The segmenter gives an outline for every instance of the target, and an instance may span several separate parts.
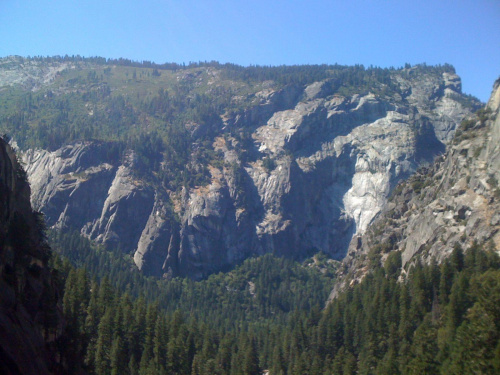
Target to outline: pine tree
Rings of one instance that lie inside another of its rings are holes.
[[[139,297],[133,306],[133,314],[134,318],[132,326],[130,326],[128,332],[129,346],[131,353],[136,359],[136,361],[140,364],[143,356],[146,331],[146,313],[147,307],[145,301],[143,297]]]
[[[492,360],[495,356],[494,350],[498,343],[499,335],[494,320],[487,313],[480,304],[475,304],[467,314],[467,318],[457,331],[456,337],[450,357],[450,365],[447,369],[448,374],[495,374]]]
[[[98,304],[97,300],[97,296],[99,289],[99,284],[94,280],[91,284],[91,288],[92,292],[87,310],[87,314],[85,322],[85,330],[88,340],[87,353],[85,357],[85,364],[91,368],[95,367],[95,356],[97,340],[99,319],[100,320]]]
[[[116,335],[111,346],[110,357],[111,375],[127,375],[129,370],[126,353],[124,348],[122,339],[121,339],[120,335]]]
[[[97,297],[97,301],[98,315],[103,316],[107,308],[113,306],[114,298],[113,288],[112,288],[107,275],[101,281],[99,288]]]
[[[113,338],[113,330],[114,328],[112,324],[113,318],[113,312],[112,308],[108,308],[101,321],[98,327],[98,335],[96,343],[95,364],[95,371],[97,375],[109,375],[111,370],[111,355],[110,350],[112,346]]]
[[[131,375],[139,375],[139,367],[136,360],[134,355],[130,355],[130,358],[128,364],[128,373]]]
[[[342,373],[345,375],[353,375],[357,373],[357,364],[356,357],[350,352],[346,352],[346,354],[343,365],[342,369]]]
[[[232,344],[228,337],[224,337],[220,342],[216,357],[217,367],[223,373],[229,373],[231,365],[231,346]]]
[[[409,289],[407,285],[402,285],[401,290],[399,303],[400,309],[400,317],[398,330],[399,342],[400,340],[399,347],[398,355],[399,361],[399,367],[402,373],[406,369],[409,360],[410,352],[411,335],[414,330],[414,326],[410,316],[410,312],[411,298],[409,293]]]
[[[80,358],[84,357],[88,343],[88,337],[85,332],[85,327],[84,323],[87,315],[87,306],[89,302],[89,289],[87,272],[83,269],[77,270],[71,269],[68,274],[65,285],[65,291],[63,299],[63,312],[66,322],[66,331],[65,336],[67,339],[64,345],[64,355],[68,370],[76,372],[76,367],[80,362]]]
[[[166,368],[166,349],[168,341],[168,336],[165,318],[162,316],[158,316],[155,325],[154,335],[153,342],[153,357],[156,368],[159,370],[161,367]]]
[[[144,357],[148,367],[150,361],[153,357],[153,348],[154,344],[153,343],[155,332],[155,327],[158,314],[157,305],[148,305],[144,324],[145,324],[143,332],[144,336],[142,356]],[[141,361],[142,364],[142,358]]]
[[[454,246],[451,256],[449,261],[454,273],[456,273],[461,272],[464,266],[464,255],[463,250],[460,244],[456,243]]]
[[[460,324],[467,309],[471,306],[471,302],[467,292],[469,287],[469,277],[465,272],[461,272],[455,282],[453,283],[446,312],[447,320],[447,324],[449,325],[450,329],[455,330]]]
[[[270,370],[271,374],[282,374],[284,375],[286,372],[286,367],[282,352],[282,351],[279,345],[276,345],[273,352],[272,362],[272,366]]]
[[[243,366],[242,370],[244,375],[257,375],[260,373],[259,364],[255,342],[253,339],[249,339],[245,346],[244,351],[243,362]]]
[[[453,268],[448,259],[441,264],[440,280],[439,285],[439,301],[441,305],[447,305],[449,296],[453,282],[454,275]]]
[[[415,336],[411,348],[411,355],[413,357],[409,363],[409,369],[408,373],[417,375],[424,374],[433,374],[439,372],[439,364],[435,358],[438,349],[437,344],[437,332],[436,327],[432,326],[431,318],[428,314],[423,322],[415,332]]]
[[[191,375],[203,375],[203,369],[202,371],[203,362],[205,362],[201,359],[201,355],[200,354],[196,354],[194,357],[192,364],[192,368]]]
[[[400,373],[395,349],[390,348],[379,363],[376,369],[376,374],[379,375],[391,374],[396,375]]]

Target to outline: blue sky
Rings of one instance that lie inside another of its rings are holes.
[[[245,65],[318,64],[360,64],[387,67],[400,67],[405,63],[452,64],[462,78],[464,92],[477,96],[483,101],[488,100],[494,80],[500,76],[500,0],[494,0],[423,0],[415,1],[371,0],[317,1],[279,0],[255,1],[129,0],[30,0],[0,0],[0,56],[15,55],[27,56],[76,55],[115,58],[122,57],[140,61],[147,60],[159,63],[170,62],[210,61],[229,62]]]

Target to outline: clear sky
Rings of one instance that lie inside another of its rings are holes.
[[[138,61],[147,60],[158,63],[171,62],[209,61],[230,62],[242,65],[322,64],[360,64],[387,67],[401,67],[404,63],[453,64],[462,79],[464,92],[474,95],[483,101],[488,100],[494,80],[500,76],[500,0],[332,0],[328,1],[264,0],[78,0],[0,0],[0,57],[11,55],[31,56],[76,55],[115,58],[123,57]]]

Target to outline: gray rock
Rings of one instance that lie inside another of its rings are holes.
[[[128,166],[121,165],[118,169],[114,179],[108,191],[107,196],[102,209],[101,216],[90,225],[85,225],[83,233],[87,235],[98,242],[110,244],[115,244],[120,247],[126,252],[131,252],[135,250],[141,233],[141,229],[144,228],[152,211],[154,202],[154,191],[148,186],[134,178]]]
[[[500,127],[500,81],[496,82],[488,107],[490,111],[489,117],[483,125],[478,124],[468,131],[465,137],[457,138],[444,156],[435,163],[400,186],[391,203],[384,208],[384,212],[377,218],[367,232],[351,241],[347,257],[343,260],[346,271],[339,275],[339,282],[329,298],[334,298],[340,290],[360,281],[370,270],[366,254],[374,251],[381,252],[384,260],[391,251],[401,251],[403,265],[402,276],[411,271],[411,264],[417,261],[430,262],[435,259],[439,262],[446,258],[457,244],[466,251],[477,241],[481,246],[485,244],[500,253],[500,204],[496,177],[500,172],[500,160],[498,156]],[[455,81],[449,82],[449,76],[447,85],[454,85],[455,89],[460,88]],[[477,149],[487,151],[477,153],[468,151]],[[381,244],[390,245],[382,249]]]
[[[165,263],[169,257],[173,256],[177,257],[178,245],[174,241],[179,229],[175,223],[169,221],[167,209],[164,202],[156,195],[153,208],[137,243],[137,249],[134,254],[134,261],[139,269],[149,274],[160,276],[169,270]]]
[[[21,86],[31,91],[36,91],[52,82],[57,75],[59,73],[67,69],[74,69],[75,66],[67,62],[62,63],[58,62],[41,62],[34,60],[26,60],[18,56],[7,56],[9,57],[0,58],[0,87],[7,86]]]
[[[254,106],[222,117],[222,130],[243,128],[252,132],[253,146],[251,162],[241,161],[233,148],[238,141],[227,134],[216,137],[213,147],[224,155],[225,167],[209,166],[212,176],[209,186],[193,188],[180,194],[167,191],[134,177],[132,172],[133,154],[123,163],[106,158],[103,143],[76,143],[51,153],[46,151],[29,151],[24,157],[33,190],[32,203],[45,213],[50,225],[75,228],[93,240],[120,248],[134,256],[134,261],[144,272],[159,276],[188,275],[196,279],[233,265],[250,256],[271,252],[298,258],[320,250],[337,259],[343,259],[353,236],[359,238],[386,206],[389,194],[399,181],[411,175],[421,163],[427,163],[445,149],[444,143],[451,138],[457,125],[471,111],[460,104],[460,81],[457,76],[446,73],[442,75],[424,74],[419,77],[396,75],[392,78],[402,94],[379,96],[368,92],[347,96],[335,94],[335,82],[326,80],[303,87],[292,85],[275,91],[269,83],[253,97]],[[167,220],[166,206],[173,206],[179,221]],[[276,168],[269,170],[262,165],[264,157],[273,159]],[[416,239],[408,254],[419,251],[422,239]]]
[[[123,165],[118,165],[117,161],[110,159],[107,154],[108,144],[100,142],[78,142],[53,152],[38,150],[26,152],[23,156],[33,193],[31,199],[33,206],[44,213],[48,224],[54,227],[79,230],[83,234],[98,242],[120,247],[128,253],[134,250],[153,207],[155,193],[141,181],[135,179],[131,173],[130,166],[132,155],[128,156],[128,161]]]

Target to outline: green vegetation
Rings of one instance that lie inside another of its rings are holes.
[[[64,310],[68,323],[65,341],[59,343],[65,362],[75,371],[80,366],[92,374],[255,374],[267,368],[271,374],[399,374],[432,373],[454,374],[475,373],[493,374],[500,371],[500,258],[493,251],[475,244],[464,254],[458,245],[451,256],[440,265],[411,264],[406,282],[397,282],[401,267],[400,252],[391,252],[383,267],[374,266],[373,271],[360,284],[341,294],[323,310],[323,305],[332,281],[310,265],[324,263],[322,255],[302,265],[270,255],[249,260],[233,271],[216,275],[200,282],[179,279],[161,280],[146,279],[138,273],[130,272],[130,261],[118,258],[102,249],[81,249],[89,243],[77,243],[76,236],[59,238],[76,264],[88,264],[87,270],[74,268],[56,257],[55,264],[65,285]]]
[[[264,168],[265,168],[267,172],[270,172],[276,168],[276,163],[271,157],[267,156],[262,160],[262,164]]]
[[[485,123],[489,118],[492,112],[490,108],[486,107],[485,107],[476,111],[476,113],[475,113],[482,127]]]
[[[222,113],[234,113],[254,105],[254,94],[266,87],[278,89],[291,85],[303,86],[316,81],[328,80],[334,92],[344,95],[369,91],[390,94],[399,90],[393,78],[398,74],[407,74],[406,70],[386,69],[373,67],[330,65],[310,65],[270,67],[260,66],[243,67],[232,64],[220,64],[216,62],[194,63],[189,65],[140,63],[124,59],[108,60],[102,58],[58,57],[21,59],[25,63],[33,61],[46,66],[58,63],[69,63],[68,68],[58,73],[53,81],[37,91],[26,91],[16,86],[3,88],[0,92],[1,113],[0,130],[12,136],[22,148],[38,147],[54,149],[74,140],[91,139],[123,141],[128,145],[134,137],[154,131],[165,141],[173,136],[170,127],[185,127],[189,124],[204,125],[208,137],[220,121]],[[445,71],[454,71],[453,67],[446,65],[433,67],[421,66],[412,68],[413,76],[422,70],[428,73],[439,74]],[[176,132],[174,137],[189,137]]]
[[[146,277],[137,270],[130,256],[117,249],[107,249],[92,244],[77,233],[51,232],[48,240],[57,254],[52,260],[60,287],[64,289],[63,310],[67,324],[64,333],[55,344],[69,373],[110,374],[258,374],[266,368],[273,374],[330,374],[497,373],[500,369],[500,261],[495,253],[476,244],[465,254],[457,247],[451,257],[440,265],[416,263],[404,269],[409,275],[404,282],[398,282],[402,261],[400,252],[391,252],[393,243],[380,244],[368,256],[372,271],[362,282],[340,295],[325,308],[325,302],[333,285],[334,266],[321,253],[302,264],[270,255],[248,260],[234,270],[214,275],[203,281],[174,278],[155,279]],[[257,104],[255,94],[266,88],[278,89],[326,80],[334,94],[345,95],[370,91],[380,95],[403,94],[395,83],[395,75],[415,80],[423,73],[455,72],[451,66],[390,69],[339,66],[243,67],[215,62],[180,65],[64,56],[32,59],[43,63],[70,62],[74,68],[61,71],[50,85],[38,91],[26,93],[17,88],[5,88],[0,91],[1,114],[0,131],[10,134],[22,148],[42,147],[52,150],[75,140],[96,140],[109,142],[109,159],[118,160],[133,152],[135,174],[150,183],[173,191],[206,183],[209,178],[208,165],[223,165],[222,157],[212,147],[215,137],[222,135],[236,139],[235,147],[242,163],[254,159],[250,130],[244,125],[223,127],[221,115],[234,116]],[[234,169],[239,203],[245,206],[245,175],[238,163],[226,167]],[[28,247],[24,242],[25,223],[13,221],[11,230],[19,248]],[[420,177],[413,180],[413,189],[420,192],[428,182]],[[276,162],[268,156],[262,166],[271,172],[276,166]],[[176,221],[175,213],[170,209],[167,220]],[[385,252],[390,252],[382,268],[380,262]]]
[[[453,141],[454,144],[457,144],[464,140],[472,138],[476,135],[476,131],[480,128],[484,127],[486,122],[490,118],[491,112],[490,108],[481,108],[475,112],[474,116],[470,118],[464,119],[461,123],[455,134]]]
[[[35,91],[17,86],[0,88],[0,134],[7,134],[13,138],[21,149],[36,148],[55,150],[66,144],[80,140],[97,140],[109,142],[122,158],[125,150],[134,150],[136,158],[133,167],[139,177],[154,176],[150,182],[178,192],[183,186],[192,187],[207,184],[210,179],[208,164],[222,166],[222,157],[215,152],[212,145],[216,136],[227,135],[239,141],[238,153],[243,163],[256,158],[248,124],[243,123],[238,126],[224,126],[221,117],[232,118],[261,103],[255,94],[265,89],[279,90],[286,87],[300,89],[311,83],[324,80],[333,94],[348,95],[372,92],[379,95],[402,95],[396,77],[400,75],[410,79],[418,79],[420,74],[438,74],[455,71],[450,65],[438,66],[416,66],[410,69],[384,69],[375,67],[331,65],[263,66],[242,67],[237,65],[214,62],[192,63],[188,65],[136,62],[125,59],[83,58],[79,56],[55,56],[51,57],[18,58],[10,64],[36,64],[40,68],[57,68],[64,64],[66,68],[58,72],[50,83],[43,84]],[[274,168],[273,160],[267,159],[264,166],[269,171]],[[276,108],[284,106],[283,99],[277,99]]]
[[[243,264],[230,272],[211,275],[208,279],[200,282],[178,278],[160,280],[142,275],[133,264],[131,257],[123,254],[120,250],[106,250],[91,243],[76,232],[70,233],[53,232],[49,237],[53,249],[78,268],[85,267],[92,278],[102,279],[106,277],[115,289],[128,292],[134,298],[141,296],[147,301],[157,303],[160,308],[170,312],[177,310],[190,311],[191,315],[205,321],[217,321],[217,326],[230,329],[236,321],[253,321],[266,320],[283,322],[292,310],[307,310],[314,306],[324,304],[333,285],[331,276],[332,272],[321,272],[320,269],[329,271],[321,257],[317,257],[318,267],[303,266],[288,259],[275,257],[269,254],[258,258],[246,260]]]

